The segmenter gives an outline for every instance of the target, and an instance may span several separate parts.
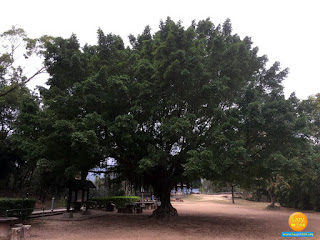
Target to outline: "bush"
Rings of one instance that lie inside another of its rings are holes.
[[[297,184],[290,188],[291,189],[285,188],[280,188],[277,193],[277,198],[281,206],[286,207],[295,208],[305,210],[314,210],[318,211],[317,205],[316,203],[318,198],[317,198],[315,194],[314,194],[318,190],[314,189],[314,192],[309,191],[305,191],[301,186]]]
[[[126,204],[138,201],[139,199],[140,201],[140,197],[136,196],[111,196],[113,197],[97,198],[92,198],[89,200],[96,201],[97,203],[97,205],[101,207],[106,205],[106,203],[110,201],[114,203],[115,204],[117,208],[122,208],[126,206]]]
[[[10,198],[0,198],[0,217],[5,217],[6,215],[7,217],[6,210],[19,209],[19,210],[26,209],[23,211],[13,211],[8,213],[8,216],[16,216],[20,217],[20,212],[22,213],[24,218],[28,217],[33,211],[35,206],[35,200],[31,199]]]

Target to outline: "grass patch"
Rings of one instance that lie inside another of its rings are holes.
[[[191,201],[200,201],[204,198],[200,195],[192,194],[188,195],[187,194],[186,200]]]

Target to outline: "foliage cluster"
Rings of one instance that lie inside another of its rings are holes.
[[[26,210],[22,212],[25,214],[25,217],[29,216],[33,211],[35,206],[35,200],[31,199],[10,198],[9,198],[0,198],[0,216],[3,217],[7,216],[7,214],[6,210],[8,210],[17,209],[17,210],[21,209],[21,210],[25,209]],[[11,213],[9,211],[8,215],[9,217]]]

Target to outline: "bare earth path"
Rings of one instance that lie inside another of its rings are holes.
[[[32,227],[32,236],[31,240],[85,240],[89,239],[96,240],[108,239],[113,240],[127,239],[146,240],[196,240],[217,239],[221,240],[234,239],[282,239],[281,232],[292,231],[288,225],[288,219],[291,213],[298,211],[291,209],[285,209],[269,211],[263,209],[268,204],[250,202],[242,200],[237,200],[235,205],[228,203],[231,201],[219,196],[212,196],[193,196],[189,199],[182,202],[174,202],[173,204],[177,209],[179,214],[179,218],[169,221],[160,221],[148,218],[151,214],[153,210],[145,210],[143,214],[122,214],[101,212],[104,216],[80,220],[66,221],[61,220],[61,216],[56,216],[46,220],[40,219],[28,220]],[[320,239],[320,213],[303,211],[308,218],[308,227],[303,231],[314,232],[315,238],[298,238],[301,239]],[[97,216],[100,212],[94,213],[92,214]]]

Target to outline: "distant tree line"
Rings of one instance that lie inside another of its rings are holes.
[[[117,164],[112,170],[138,188],[151,186],[163,204],[152,215],[158,218],[176,217],[178,212],[170,204],[170,190],[178,184],[199,183],[200,178],[234,184],[250,190],[261,190],[268,192],[272,206],[277,201],[286,206],[320,210],[320,163],[319,159],[320,95],[312,96],[307,100],[299,100],[294,93],[286,99],[284,95],[282,81],[287,77],[288,69],[282,69],[277,61],[269,67],[267,56],[258,56],[258,47],[254,47],[250,37],[241,38],[237,34],[233,34],[230,19],[216,26],[208,19],[194,22],[187,28],[169,18],[160,22],[159,30],[152,34],[148,25],[139,36],[129,35],[130,46],[126,47],[121,37],[113,34],[106,34],[99,28],[97,32],[97,45],[86,45],[81,47],[75,34],[66,39],[60,37],[44,36],[38,39],[28,39],[23,30],[15,28],[1,35],[1,43],[9,37],[18,39],[26,45],[25,56],[37,54],[43,58],[43,66],[35,75],[45,71],[50,75],[47,80],[48,88],[39,87],[39,95],[30,92],[25,86],[25,82],[30,79],[25,76],[22,67],[16,67],[12,52],[19,45],[16,40],[0,51],[0,179],[1,189],[17,191],[31,191],[45,197],[48,192],[59,192],[65,182],[79,174],[85,179],[89,170],[99,165],[109,157],[115,158]]]

